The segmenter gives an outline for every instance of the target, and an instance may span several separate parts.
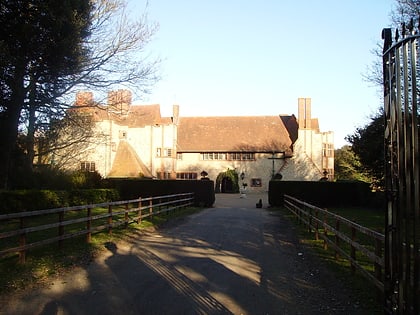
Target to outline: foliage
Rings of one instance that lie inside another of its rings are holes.
[[[16,142],[19,125],[24,122],[29,122],[26,126],[29,137],[26,142],[27,164],[32,163],[31,158],[33,154],[33,135],[35,135],[35,122],[38,112],[41,117],[45,109],[57,107],[56,96],[66,90],[66,83],[63,79],[73,75],[80,71],[81,66],[88,55],[87,47],[83,46],[84,39],[88,37],[91,20],[91,2],[86,0],[64,0],[59,2],[38,0],[24,1],[4,0],[0,8],[0,22],[2,26],[2,34],[8,34],[0,38],[0,63],[2,70],[0,74],[0,129],[2,136],[0,142],[0,176],[3,186],[7,185],[12,151]]]
[[[42,147],[43,151],[52,152],[61,146],[53,142],[57,126],[67,129],[65,125],[56,124],[65,114],[71,103],[70,98],[71,92],[93,87],[97,90],[106,90],[116,86],[132,86],[143,92],[157,80],[156,71],[159,60],[149,60],[141,53],[157,29],[157,24],[149,24],[144,13],[137,21],[130,21],[125,11],[126,3],[122,0],[78,0],[46,1],[37,0],[23,1],[4,0],[0,7],[0,21],[4,35],[0,39],[0,66],[2,70],[0,76],[0,134],[0,186],[9,187],[9,178],[19,164],[25,164],[25,174],[32,171],[32,164],[36,153],[36,139],[43,138],[49,139]],[[19,147],[20,158],[16,160],[12,155],[18,135],[23,138]],[[74,133],[68,134],[66,146],[78,144],[70,136],[81,136]],[[76,131],[79,119],[71,119],[66,122],[76,122]]]
[[[29,211],[79,205],[100,203],[119,200],[119,196],[118,191],[113,189],[73,189],[68,191],[60,190],[7,190],[0,191],[0,214],[24,211]]]
[[[363,127],[357,128],[353,135],[346,136],[346,140],[352,145],[351,149],[357,157],[361,164],[362,171],[367,173],[372,179],[372,184],[378,187],[383,187],[384,179],[384,115],[382,110],[372,117],[370,123]]]
[[[238,179],[239,177],[237,172],[228,168],[225,172],[220,172],[216,179],[216,186],[217,188],[221,186],[222,185],[222,181],[226,178],[227,180],[231,182],[232,186],[232,191],[228,191],[234,193],[238,193],[239,191],[239,183]]]
[[[102,178],[100,174],[96,172],[76,171],[71,173],[71,177],[72,187],[79,189],[82,188],[94,188],[101,187],[101,182]]]
[[[372,182],[371,178],[364,171],[359,159],[352,150],[351,146],[345,144],[342,148],[335,150],[334,157],[334,175],[336,180],[339,181],[345,180],[354,181]]]
[[[48,189],[59,190],[78,189],[99,188],[103,186],[102,176],[97,172],[73,171],[64,171],[49,165],[42,165],[35,168],[34,171],[28,174],[24,174],[19,171],[11,180],[11,185],[16,189]]]
[[[420,15],[420,1],[418,0],[396,0],[396,6],[395,4],[394,9],[391,13],[391,18],[394,25],[398,26],[402,23],[407,22],[412,18],[418,18]]]

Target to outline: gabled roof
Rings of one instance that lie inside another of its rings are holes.
[[[283,121],[280,116],[217,116],[215,117],[180,117],[178,129],[178,152],[238,152],[242,151],[255,152],[279,152],[283,151],[290,154],[293,142]]]
[[[140,158],[130,144],[123,140],[119,142],[119,143],[114,161],[110,172],[107,177],[115,177],[119,178],[126,177],[137,177],[141,176],[148,177],[153,177],[149,169],[148,169]]]

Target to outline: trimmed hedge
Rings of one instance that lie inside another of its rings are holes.
[[[283,205],[283,198],[284,194],[290,195],[304,201],[319,207],[344,206],[372,206],[374,202],[382,206],[382,201],[373,201],[376,193],[371,192],[370,188],[368,183],[360,182],[335,182],[321,181],[317,182],[311,181],[274,181],[269,181],[269,202],[271,206],[279,206]]]
[[[181,193],[187,193],[191,192],[195,193],[195,206],[205,207],[209,207],[213,205],[215,201],[214,182],[210,180],[155,180],[133,179],[107,179],[108,187],[112,187],[118,190],[122,200],[133,199],[141,197],[152,197],[161,195],[165,195]]]
[[[47,209],[88,204],[99,203],[119,200],[119,195],[117,190],[109,189],[79,189],[77,190],[61,191],[45,190],[22,190],[0,191],[0,214]]]

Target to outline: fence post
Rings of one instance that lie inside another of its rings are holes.
[[[328,249],[328,244],[326,240],[328,237],[327,219],[327,212],[325,212],[324,215],[323,221],[324,235],[325,239],[324,240],[323,249],[326,250]],[[327,211],[327,209],[324,210]]]
[[[356,269],[354,264],[353,262],[354,260],[355,263],[356,259],[356,250],[352,243],[351,245],[351,252],[350,254],[353,261],[351,263],[351,269],[352,273],[354,273]],[[356,230],[352,225],[351,230],[351,240],[354,242],[356,239]]]
[[[22,247],[26,245],[26,232],[22,232],[19,236],[19,246]],[[24,249],[19,251],[19,263],[24,264],[26,261],[26,250]],[[24,229],[25,227],[25,221],[24,217],[21,217],[20,220],[20,229]]]
[[[152,197],[149,201],[149,210],[150,218],[152,221],[153,217],[153,199]]]
[[[87,217],[86,230],[87,228],[86,242],[89,243],[91,242],[91,208],[89,207],[87,207]]]
[[[311,233],[312,231],[312,208],[309,208],[308,224],[308,232]]]
[[[340,240],[338,234],[338,233],[340,229],[340,222],[338,218],[336,218],[336,223],[335,227],[337,232],[335,235],[335,243],[336,247],[339,247],[339,244]],[[339,253],[336,249],[335,251],[335,259],[338,260],[339,258]]]
[[[60,250],[63,246],[63,240],[61,238],[64,234],[64,226],[62,224],[64,220],[64,211],[60,211],[62,212],[59,212],[59,224],[60,222],[58,229],[58,233],[60,238],[58,242],[58,243]]]
[[[111,234],[112,234],[112,225],[113,221],[112,214],[112,205],[109,205],[108,208],[108,215],[109,213],[108,220],[108,233]]]
[[[125,214],[124,218],[125,222],[125,228],[127,228],[129,223],[128,221],[129,221],[128,211],[129,207],[129,205],[127,202],[125,205]]]
[[[316,219],[315,228],[315,239],[318,240],[319,240],[319,230],[318,215],[318,209],[315,209],[315,215]]]
[[[139,197],[138,208],[139,208],[138,213],[137,224],[141,224],[142,216],[142,201],[141,199],[143,198]]]

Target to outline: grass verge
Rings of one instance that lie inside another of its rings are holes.
[[[68,271],[77,266],[86,265],[94,259],[104,249],[103,245],[107,242],[116,242],[137,231],[154,228],[158,228],[177,221],[185,217],[201,210],[201,208],[190,207],[147,218],[142,220],[141,224],[131,224],[126,228],[120,227],[112,229],[112,235],[104,231],[93,235],[90,243],[85,242],[85,237],[79,237],[66,240],[61,248],[56,244],[52,244],[30,250],[27,252],[25,264],[19,264],[17,255],[9,256],[0,260],[0,295],[11,293],[36,285],[43,285],[50,277],[57,276]]]
[[[342,282],[347,284],[359,299],[360,307],[372,314],[383,314],[382,297],[374,285],[367,280],[364,276],[357,272],[353,273],[351,271],[350,264],[348,260],[341,258],[335,259],[335,251],[329,248],[325,251],[323,239],[315,240],[314,232],[309,232],[307,227],[297,221],[293,213],[285,208],[277,209],[296,226],[300,243],[304,245],[312,254],[318,260]],[[354,208],[342,208],[340,209],[330,209],[328,210],[364,226],[377,231],[384,227],[384,214],[377,210]],[[358,260],[367,270],[374,268],[366,263],[365,264],[364,258]]]

